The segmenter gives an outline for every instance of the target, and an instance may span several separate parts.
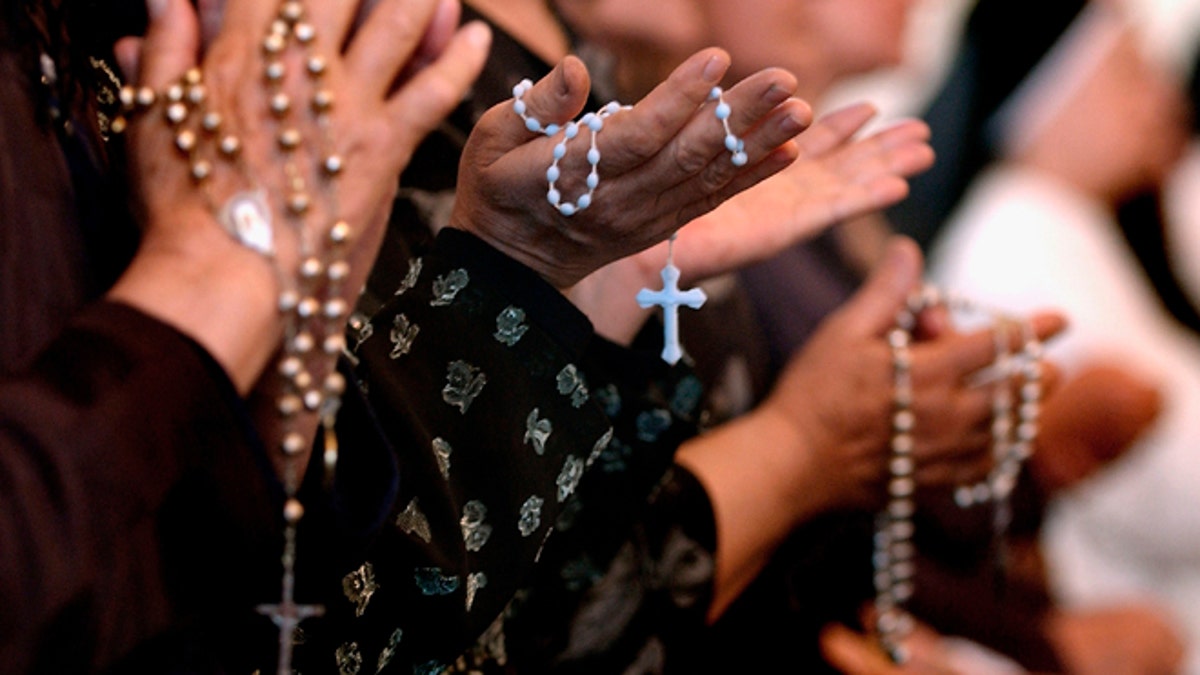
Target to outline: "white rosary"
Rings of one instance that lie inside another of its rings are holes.
[[[546,125],[530,115],[523,97],[534,84],[526,78],[513,87],[513,109],[524,121],[529,131],[551,137],[562,131],[563,136],[553,149],[551,163],[546,173],[548,202],[564,216],[570,217],[592,205],[595,191],[600,182],[598,167],[601,157],[597,144],[597,135],[603,129],[606,118],[629,108],[614,101],[607,104],[598,111],[585,114],[578,122],[572,121],[561,127],[554,124]],[[664,311],[664,345],[661,356],[667,363],[674,365],[682,358],[683,352],[679,339],[678,324],[678,308],[683,305],[697,310],[707,299],[702,289],[679,290],[680,271],[673,263],[673,244],[676,236],[672,233],[668,250],[668,260],[661,273],[663,286],[660,290],[642,289],[637,295],[637,301],[643,309],[658,304]],[[582,126],[590,132],[590,146],[586,156],[590,169],[585,181],[586,191],[575,202],[565,201],[557,185],[561,175],[559,162],[566,155],[568,143],[578,136]],[[744,140],[733,134],[728,121],[732,111],[719,86],[714,86],[709,93],[709,101],[717,101],[713,112],[725,130],[724,146],[731,154],[731,162],[736,166],[744,166],[748,161]]]

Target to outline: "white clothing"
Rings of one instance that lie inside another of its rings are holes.
[[[981,175],[940,237],[930,254],[930,277],[942,287],[995,308],[1025,313],[1039,309],[1061,309],[1069,319],[1067,332],[1047,345],[1046,353],[1069,373],[1093,358],[1115,359],[1160,384],[1165,406],[1158,419],[1132,450],[1105,470],[1052,502],[1043,537],[1053,591],[1066,606],[1096,605],[1150,598],[1174,613],[1190,645],[1184,673],[1200,675],[1200,341],[1168,317],[1125,242],[1111,214],[1047,175],[1005,167]]]

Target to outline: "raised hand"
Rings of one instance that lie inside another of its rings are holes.
[[[546,174],[557,139],[534,135],[514,112],[510,101],[493,108],[481,119],[467,145],[460,168],[459,197],[449,224],[472,232],[533,269],[558,288],[568,288],[603,265],[661,242],[685,223],[791,163],[799,152],[792,139],[811,122],[811,111],[805,103],[791,97],[797,83],[791,75],[781,70],[766,70],[750,77],[724,92],[733,112],[729,120],[733,133],[745,140],[748,163],[734,166],[725,147],[725,134],[708,96],[730,65],[725,52],[708,48],[688,59],[661,85],[633,107],[608,117],[598,138],[600,181],[591,207],[567,218],[546,202]],[[562,124],[580,114],[590,83],[582,62],[569,57],[525,96],[531,114],[546,124]],[[562,162],[561,190],[566,195],[581,194],[589,167],[582,155],[587,139],[579,139]]]
[[[130,122],[128,133],[131,170],[145,231],[142,249],[111,295],[179,327],[209,349],[245,393],[280,343],[280,321],[274,306],[281,289],[296,275],[303,239],[312,249],[329,234],[334,214],[349,225],[348,254],[351,272],[342,285],[347,302],[356,293],[374,255],[399,174],[418,142],[459,100],[481,68],[490,36],[485,26],[471,24],[449,37],[447,27],[457,21],[457,0],[380,0],[366,17],[357,17],[358,3],[306,0],[304,21],[317,29],[310,53],[324,59],[321,83],[333,102],[323,120],[299,113],[294,128],[302,142],[293,154],[293,167],[285,171],[280,146],[281,122],[271,108],[275,92],[291,96],[291,105],[307,111],[313,93],[305,77],[307,56],[294,47],[281,55],[289,74],[274,93],[265,84],[264,36],[281,8],[277,3],[240,0],[225,3],[220,32],[202,47],[199,19],[187,0],[151,0],[151,25],[144,41],[117,45],[123,64],[138,67],[131,83],[162,91],[193,67],[204,77],[205,110],[221,115],[222,132],[236,135],[241,144],[237,162],[212,161],[202,190],[190,174],[195,166],[177,150],[177,134],[156,106]],[[214,216],[233,193],[264,188],[275,232],[277,270],[224,232]],[[285,202],[298,184],[305,186],[311,201],[302,219],[293,218]],[[342,160],[333,189],[322,189],[321,160],[327,151]],[[210,10],[206,27],[216,27]],[[414,59],[428,65],[414,70]]]
[[[908,195],[907,178],[929,168],[933,161],[927,124],[914,120],[903,121],[863,137],[855,136],[876,113],[872,106],[862,102],[825,115],[797,137],[798,159],[778,174],[734,196],[709,213],[700,216],[678,232],[674,254],[684,287],[772,256],[835,223],[890,206]],[[571,293],[572,300],[591,318],[598,331],[614,341],[625,343],[635,335],[647,316],[625,300],[641,288],[654,285],[667,254],[663,244],[611,264],[585,279]]]

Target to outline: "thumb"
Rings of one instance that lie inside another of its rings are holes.
[[[919,248],[915,242],[907,237],[895,236],[889,242],[885,253],[863,285],[838,312],[840,320],[844,322],[851,334],[860,336],[881,335],[895,323],[897,313],[901,310],[910,294],[918,289],[923,271],[923,259]]]
[[[521,99],[524,105],[524,114],[530,119],[536,120],[543,126],[555,125],[560,126],[577,116],[586,104],[590,89],[590,76],[584,63],[575,56],[567,56],[554,69],[525,92]],[[513,104],[507,103],[500,104],[508,108],[505,112],[511,116],[513,122],[504,128],[514,130],[516,142],[528,141],[528,134],[535,132],[513,110]]]
[[[158,90],[169,84],[189,68],[195,66],[199,47],[199,26],[197,17],[188,0],[147,0],[147,7],[150,21],[145,39],[142,46],[137,83]]]

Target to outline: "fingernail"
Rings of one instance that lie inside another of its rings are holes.
[[[726,65],[724,59],[714,55],[709,60],[706,64],[703,71],[702,76],[706,82],[718,82],[724,74],[726,69]]]
[[[473,21],[463,28],[464,35],[467,42],[473,46],[480,47],[486,47],[490,45],[492,37],[491,31],[487,24],[480,21]]]
[[[168,0],[147,0],[146,4],[148,15],[151,20],[154,20],[163,15],[166,9]]]

